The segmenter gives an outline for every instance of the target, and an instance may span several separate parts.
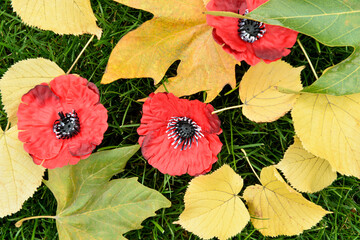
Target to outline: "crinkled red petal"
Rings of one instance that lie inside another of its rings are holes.
[[[99,103],[99,93],[97,87],[93,83],[89,83],[85,78],[79,77],[75,75],[70,74],[68,75],[62,75],[53,79],[50,83],[51,90],[58,96],[63,107],[65,112],[70,112],[74,109],[78,109],[82,107],[84,108]]]
[[[218,146],[211,146],[207,138],[203,137],[199,139],[198,146],[194,142],[191,148],[181,151],[178,147],[176,150],[172,144],[173,141],[166,136],[165,129],[160,129],[160,130],[151,132],[147,135],[145,137],[141,148],[143,156],[148,160],[149,164],[156,168],[161,172],[165,174],[174,175],[172,176],[181,175],[187,173],[193,176],[203,173],[211,169],[212,164],[217,161],[217,157],[212,153],[212,148],[215,147],[216,151],[218,150]]]
[[[95,148],[98,145],[102,142],[104,134],[108,127],[107,120],[107,111],[103,105],[99,104],[94,105],[87,108],[83,108],[77,109],[77,111],[80,123],[80,133],[77,135],[71,138],[71,140],[68,144],[68,148],[70,152],[73,156],[82,156],[91,153]]]
[[[261,61],[261,59],[256,56],[254,52],[253,48],[250,43],[243,42],[240,38],[238,39],[242,42],[237,46],[241,46],[240,45],[245,47],[245,50],[240,52],[233,49],[223,41],[223,39],[219,36],[217,34],[218,29],[213,29],[213,36],[216,42],[223,46],[224,51],[228,53],[233,55],[238,61],[242,61],[245,60],[248,64],[253,65],[254,65]]]
[[[256,56],[254,50],[252,46],[248,43],[247,45],[246,43],[247,50],[243,52],[239,52],[231,50],[231,54],[238,60],[241,61],[243,60],[250,65],[255,65],[261,61],[262,59]],[[226,45],[222,48],[226,48],[226,47],[230,48],[230,46]]]
[[[290,50],[286,48],[291,48],[295,44],[297,37],[297,32],[286,28],[272,25],[266,25],[266,32],[262,38],[256,41],[252,45],[256,56],[265,60],[274,61],[284,56],[287,56],[290,52]]]
[[[208,141],[211,147],[212,148],[210,148],[214,157],[216,157],[220,152],[222,148],[222,142],[220,140],[219,136],[215,134],[207,134],[209,135],[205,135],[205,137]]]
[[[33,160],[35,164],[40,165],[46,168],[51,169],[62,167],[68,165],[74,165],[78,163],[81,159],[85,159],[89,157],[91,153],[81,156],[73,156],[69,151],[67,147],[66,146],[62,148],[58,155],[53,158],[47,159],[43,159],[32,156]],[[63,144],[67,146],[67,143]],[[70,140],[66,140],[64,141],[68,141]]]
[[[158,130],[160,128],[166,127],[169,119],[172,117],[178,117],[185,116],[190,111],[189,107],[188,100],[183,101],[172,94],[164,93],[151,93],[148,98],[143,105],[143,111],[141,120],[141,124],[137,131],[140,136],[145,135],[150,132]]]
[[[217,156],[220,151],[221,151],[222,145],[222,144],[218,136],[214,134],[208,134],[210,135],[205,135],[205,137],[208,143],[209,147],[210,151],[211,149],[212,154],[211,158],[209,158],[207,163],[209,164],[207,168],[205,167],[197,168],[193,168],[193,170],[197,170],[195,172],[191,172],[191,169],[188,170],[188,173],[193,176],[202,174],[206,173],[211,170],[212,166],[212,164],[216,162],[218,160]],[[190,158],[191,162],[189,165],[192,166],[196,166],[198,162],[198,159],[194,158]],[[202,169],[202,173],[197,171],[201,169]],[[199,141],[199,145],[200,143],[202,141]],[[202,139],[203,138],[199,139],[202,140]]]
[[[217,114],[213,114],[211,113],[215,110],[214,109],[212,105],[203,103],[197,100],[194,100],[189,102],[191,110],[187,116],[197,123],[202,128],[202,132],[204,133],[215,134],[220,134],[221,131],[220,126],[221,123],[219,118]]]
[[[58,112],[62,111],[59,99],[56,95],[55,96],[47,85],[38,85],[22,97],[22,102],[19,106],[17,114],[18,118],[18,129],[20,130],[18,136],[20,141],[24,142],[24,149],[30,154],[42,159],[52,158],[58,155],[63,143],[57,139],[55,134],[53,131],[53,124],[58,118]]]
[[[268,1],[269,0],[246,0],[246,2],[247,8],[249,12],[253,11],[254,9]]]
[[[246,51],[248,48],[247,44],[248,45],[252,45],[251,44],[242,40],[239,35],[238,28],[238,20],[234,18],[229,18],[231,21],[228,20],[229,24],[231,24],[230,26],[226,24],[226,27],[216,28],[216,35],[223,40],[226,45],[231,46],[232,51],[242,52]]]
[[[52,169],[65,166],[71,163],[71,164],[75,164],[79,162],[81,158],[77,156],[72,156],[69,151],[65,144],[64,143],[65,146],[61,148],[61,149],[58,155],[54,156],[56,157],[45,159],[35,157],[37,156],[32,156],[33,158],[34,163],[42,166],[49,169]],[[68,141],[70,140],[66,140],[64,141]]]
[[[236,12],[241,8],[246,8],[246,1],[244,0],[210,0],[206,7],[208,11],[225,11]]]
[[[160,119],[167,120],[171,117],[173,117],[174,113],[177,115],[183,115],[187,113],[187,112],[192,109],[188,109],[189,107],[188,100],[182,99],[180,99],[176,97],[171,93],[151,93],[145,103],[143,108],[143,112],[150,112],[152,116],[153,116]]]
[[[180,151],[172,151],[173,146],[171,146],[171,143],[166,134],[164,129],[160,129],[160,130],[148,133],[145,137],[141,146],[142,154],[149,164],[156,168],[161,172],[165,174],[169,174],[174,176],[179,175],[185,174],[187,171],[187,164],[185,159],[181,158]]]

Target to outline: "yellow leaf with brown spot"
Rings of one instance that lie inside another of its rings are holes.
[[[34,59],[29,59],[18,62],[10,67],[0,80],[0,89],[5,110],[8,116],[9,121],[13,124],[17,124],[17,113],[18,107],[21,101],[21,97],[25,94],[31,89],[37,85],[43,83],[47,83],[56,77],[65,74],[65,72],[53,62],[49,60],[41,58]]]
[[[217,237],[221,240],[225,240],[239,233],[246,225],[250,218],[248,211],[238,195],[243,186],[243,179],[233,171],[228,165],[224,165],[219,169],[211,174],[199,176],[193,179],[190,183],[184,197],[185,205],[185,209],[181,214],[177,223],[187,230],[192,232],[202,238],[207,239]]]
[[[207,92],[207,102],[213,100],[226,84],[235,87],[235,64],[239,63],[231,55],[222,50],[220,45],[215,42],[212,36],[212,27],[206,24],[205,7],[206,0],[187,0],[174,2],[169,0],[150,1],[138,0],[116,0],[117,2],[153,13],[155,17],[137,29],[124,36],[113,50],[110,56],[105,73],[102,79],[103,84],[110,83],[118,79],[150,77],[154,79],[155,84],[159,83],[170,66],[177,60],[181,60],[178,71],[178,76],[171,78],[156,91],[163,91],[167,90],[178,96],[188,95],[203,91]]]
[[[342,174],[354,176],[360,178],[360,94],[337,96],[321,94],[309,94],[303,93],[298,99],[295,104],[292,112],[292,116],[294,123],[295,132],[300,139],[305,149],[318,157],[326,159],[330,164],[333,170]]]
[[[337,175],[335,171],[333,171],[328,161],[322,158],[317,157],[304,149],[298,137],[294,137],[294,142],[287,150],[284,155],[284,158],[275,166],[282,171],[286,178],[293,187],[302,192],[308,192],[313,193],[321,190],[328,186],[336,179]]]
[[[303,69],[303,67],[294,68],[288,63],[281,61],[277,61],[268,64],[261,62],[256,65],[251,67],[244,75],[239,87],[240,98],[243,103],[243,114],[252,121],[259,122],[271,122],[276,120],[282,116],[291,109],[298,96],[297,92],[301,91],[302,89],[300,73]],[[293,91],[296,93],[285,93],[279,91],[278,88],[282,88]]]
[[[330,213],[319,206],[307,200],[299,193],[286,184],[274,166],[270,166],[262,169],[260,177],[261,183],[263,185],[253,185],[246,188],[243,195],[246,201],[251,217],[251,221],[255,228],[259,230],[263,235],[273,237],[281,235],[291,236],[300,234],[305,230],[309,229],[319,222],[326,214]]]
[[[33,195],[36,190],[41,184],[45,168],[35,164],[29,154],[23,149],[23,143],[18,140],[18,134],[17,125],[4,132],[0,127],[0,193],[0,218],[21,210],[23,202]]]
[[[25,24],[39,28],[43,30],[50,30],[58,34],[67,34],[80,35],[86,33],[96,35],[100,39],[102,31],[96,24],[96,18],[91,7],[90,0],[55,0],[50,1],[38,0],[12,0],[12,5],[14,10],[20,17]]]

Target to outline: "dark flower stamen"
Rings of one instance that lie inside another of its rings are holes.
[[[239,35],[242,40],[247,42],[252,43],[259,39],[264,35],[266,31],[264,23],[246,19],[239,19],[238,22],[239,30],[238,28]],[[244,16],[245,15],[249,12],[246,8]]]
[[[53,129],[53,131],[58,139],[68,139],[76,135],[80,132],[80,124],[79,119],[77,114],[74,109],[72,112],[64,114],[63,112],[59,112],[58,114],[60,118],[54,122]]]
[[[204,136],[201,132],[201,127],[196,124],[193,120],[187,117],[172,117],[169,121],[167,127],[168,138],[170,139],[172,138],[174,139],[172,144],[170,145],[175,145],[175,150],[182,143],[181,150],[186,150],[188,148],[190,149],[193,142],[196,141],[197,146],[198,144],[198,139]]]

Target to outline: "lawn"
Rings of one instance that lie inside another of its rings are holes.
[[[98,26],[104,30],[100,40],[94,38],[71,72],[79,75],[96,84],[101,94],[101,102],[108,110],[108,121],[109,127],[104,136],[104,140],[97,150],[109,149],[136,144],[138,139],[136,130],[140,123],[142,103],[136,100],[146,97],[156,89],[152,79],[127,79],[119,80],[107,85],[100,84],[110,53],[120,39],[127,33],[135,29],[147,20],[152,19],[152,14],[127,7],[110,0],[91,0],[92,7],[98,21]],[[213,171],[226,163],[242,177],[246,186],[259,183],[245,159],[241,149],[246,150],[252,165],[258,174],[263,167],[275,164],[281,160],[286,150],[293,142],[294,131],[291,117],[289,113],[272,123],[255,123],[243,116],[240,109],[223,111],[219,115],[223,132],[220,136],[223,146],[218,160],[213,166]],[[68,35],[61,36],[49,31],[44,31],[24,25],[12,10],[11,0],[1,0],[0,9],[0,78],[11,65],[22,60],[40,57],[56,62],[66,73],[91,36],[87,35],[76,36]],[[128,162],[125,171],[114,178],[137,177],[139,182],[158,191],[171,201],[172,207],[165,209],[160,209],[155,217],[148,218],[143,223],[143,229],[126,232],[125,237],[129,239],[200,239],[173,222],[177,220],[184,207],[183,199],[188,182],[193,178],[188,175],[174,177],[160,173],[157,169],[150,166],[138,151]],[[314,227],[297,236],[291,237],[278,237],[272,239],[360,239],[360,180],[354,177],[349,177],[338,174],[338,178],[330,186],[319,192],[312,194],[302,194],[306,198],[333,213],[327,215]],[[51,219],[38,219],[25,222],[20,228],[15,227],[15,222],[27,216],[55,215],[57,203],[51,191],[43,184],[32,197],[26,201],[19,212],[0,219],[0,239],[6,240],[13,239],[58,239],[55,220]],[[299,34],[298,38],[304,47],[318,75],[322,74],[325,69],[340,62],[351,54],[352,47],[328,47],[307,36]],[[296,43],[288,56],[283,59],[294,67],[307,66],[300,74],[304,87],[316,81],[304,53]],[[227,85],[211,104],[217,109],[240,104],[238,89],[232,89]],[[242,232],[232,239],[266,239],[249,223]],[[245,62],[236,67],[237,87],[242,76],[249,67]],[[163,80],[175,75],[179,61],[171,66]],[[7,124],[7,116],[2,107],[0,113],[0,123],[3,130]],[[204,101],[206,93],[199,93],[186,98]]]

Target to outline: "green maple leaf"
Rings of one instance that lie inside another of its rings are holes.
[[[88,159],[82,160],[76,165],[49,170],[49,180],[45,182],[55,196],[58,204],[56,219],[57,228],[59,233],[59,239],[127,239],[121,235],[129,231],[141,228],[141,222],[146,218],[155,215],[155,211],[161,208],[169,207],[171,203],[157,191],[148,188],[137,182],[137,178],[117,179],[109,181],[112,176],[122,171],[128,159],[139,149],[139,145],[133,145],[135,146],[125,147],[93,154]]]
[[[310,36],[322,43],[329,46],[350,46],[354,47],[353,53],[346,59],[340,63],[327,69],[320,78],[309,87],[304,88],[304,92],[322,93],[336,95],[346,95],[360,92],[360,83],[359,85],[360,72],[360,1],[356,0],[337,1],[311,0],[270,0],[257,8],[246,16],[269,24],[278,25],[293,29]]]

